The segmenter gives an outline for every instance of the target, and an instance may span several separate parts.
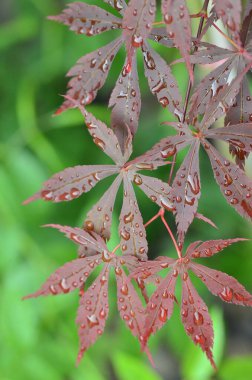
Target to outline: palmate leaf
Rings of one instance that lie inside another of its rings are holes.
[[[122,27],[122,20],[108,12],[96,6],[86,4],[82,2],[75,2],[68,5],[68,8],[63,11],[63,13],[57,16],[51,16],[47,18],[64,24],[68,26],[73,31],[79,34],[84,34],[88,36],[96,35],[106,31],[111,30],[117,29]]]
[[[143,261],[147,259],[147,253],[148,249],[145,229],[143,224],[143,220],[138,206],[132,185],[126,175],[123,179],[124,183],[124,193],[123,204],[120,217],[119,231],[121,239],[121,249],[124,254],[132,254],[132,252]]]
[[[228,28],[233,37],[236,41],[239,41],[239,33],[241,17],[241,11],[242,9],[240,0],[224,0],[220,1],[216,0],[213,0],[214,7],[218,17],[221,18],[224,23]]]
[[[173,38],[175,43],[179,48],[181,53],[185,60],[190,77],[190,78],[193,83],[193,71],[191,66],[189,54],[191,49],[191,28],[190,15],[185,0],[162,0],[162,11],[167,31],[169,37]]]
[[[235,97],[239,93],[241,83],[245,75],[250,68],[252,63],[251,63],[228,85],[219,89],[209,103],[202,120],[199,124],[195,119],[195,126],[196,132],[192,131],[191,134],[192,140],[190,140],[190,136],[186,137],[192,147],[200,142],[210,159],[215,177],[216,181],[219,185],[222,192],[229,203],[243,216],[249,220],[252,220],[252,180],[248,178],[241,169],[222,156],[207,139],[223,140],[245,149],[249,152],[252,150],[251,137],[251,123],[243,123],[237,128],[231,125],[225,128],[215,129],[211,128],[213,123],[218,119],[226,114],[235,101]],[[176,209],[176,219],[178,226],[178,232],[180,243],[183,244],[183,237],[197,212],[197,207],[194,207],[194,203],[187,202],[187,210],[182,201]],[[183,199],[187,192],[188,184],[186,180],[181,179],[182,168],[186,168],[185,171],[190,171],[189,160],[198,166],[199,155],[197,149],[193,154],[192,149],[185,159],[177,174],[174,184],[174,197],[177,196]],[[197,203],[200,194],[193,200]],[[199,185],[199,175],[196,183]],[[177,201],[173,199],[174,207]],[[188,131],[190,130],[188,125]]]
[[[199,160],[198,158],[200,145],[199,141],[196,140],[192,145],[189,152],[186,157],[182,165],[178,171],[172,185],[173,191],[173,201],[175,209],[176,216],[176,220],[178,231],[178,239],[181,244],[184,240],[185,233],[186,233],[189,226],[192,222],[197,212],[198,206],[198,201],[200,197],[201,193],[200,177],[199,168]]]
[[[219,185],[222,192],[228,203],[232,205],[236,210],[239,214],[243,216],[249,220],[252,220],[252,180],[248,178],[240,168],[224,158],[219,153],[212,145],[208,144],[207,152],[211,162],[215,177],[216,181]]]
[[[200,264],[194,263],[193,259],[200,257],[209,257],[229,246],[245,239],[236,239],[218,240],[205,242],[197,241],[191,244],[183,257],[176,260],[168,257],[160,257],[152,261],[147,261],[130,273],[130,278],[139,278],[147,282],[164,269],[171,268],[166,277],[162,279],[150,299],[146,309],[145,332],[144,338],[146,344],[150,336],[160,329],[171,316],[173,311],[175,296],[175,287],[178,276],[181,276],[182,286],[181,313],[182,322],[187,334],[194,343],[199,345],[206,354],[212,365],[215,367],[212,353],[213,341],[214,336],[211,318],[206,305],[193,286],[189,277],[188,270],[194,272],[213,294],[218,296],[224,301],[240,305],[248,306],[252,306],[252,297],[238,281],[232,277],[226,274],[209,268]]]
[[[109,310],[108,299],[108,285],[110,268],[113,267],[116,275],[118,298],[118,310],[122,319],[130,330],[132,334],[138,338],[141,345],[143,344],[144,325],[145,317],[145,309],[133,285],[128,282],[125,267],[130,271],[138,267],[139,262],[135,256],[129,255],[119,257],[109,251],[102,238],[94,232],[92,237],[82,229],[65,226],[53,225],[51,227],[57,228],[69,238],[79,245],[87,247],[87,251],[92,254],[93,250],[97,252],[95,256],[80,258],[72,261],[57,269],[42,286],[40,290],[23,298],[25,299],[48,295],[55,295],[64,293],[68,293],[76,289],[80,288],[80,302],[77,315],[76,322],[79,327],[80,348],[77,360],[77,363],[81,360],[86,350],[103,334]],[[103,263],[100,273],[87,289],[85,289],[85,284],[88,279],[90,274]],[[151,360],[148,348],[144,347],[145,352]]]
[[[106,28],[96,29],[96,33],[111,29],[122,29],[122,36],[109,44],[81,58],[77,63],[67,74],[73,78],[69,81],[66,99],[56,113],[58,114],[77,105],[86,105],[91,103],[97,95],[98,91],[104,84],[115,56],[121,46],[125,43],[127,52],[126,61],[110,100],[109,105],[113,107],[112,116],[112,126],[118,137],[122,151],[130,128],[133,136],[137,129],[141,105],[136,64],[134,56],[137,48],[143,47],[143,52],[146,66],[145,70],[151,90],[157,95],[158,100],[181,120],[182,114],[181,98],[176,81],[172,75],[169,67],[165,61],[146,44],[146,39],[149,38],[168,47],[174,46],[174,41],[168,36],[164,28],[153,28],[152,25],[155,19],[156,5],[155,0],[131,0],[126,7],[125,2],[110,1],[106,2],[122,13],[123,19],[113,18],[115,17],[102,9],[100,13],[97,7],[85,4],[83,9],[87,10],[90,19],[95,19],[95,26],[104,23],[104,16],[107,22]],[[74,3],[59,16],[50,17],[70,26],[68,14],[72,12],[71,25],[79,25],[80,16],[79,3]],[[72,103],[69,98],[76,100]],[[161,88],[158,83],[163,83]]]
[[[157,98],[159,102],[164,108],[168,108],[172,113],[178,117],[179,121],[182,121],[182,99],[175,79],[171,72],[171,70],[165,61],[145,42],[142,47],[143,54],[144,58],[145,70],[145,75],[148,81],[151,91]]]
[[[138,175],[138,171],[143,170],[153,170],[166,163],[162,155],[162,151],[166,152],[170,145],[170,138],[162,140],[158,145],[161,149],[148,152],[132,161],[127,163],[126,162],[132,150],[132,141],[128,138],[128,146],[123,155],[117,138],[112,129],[107,126],[85,110],[81,108],[82,113],[86,119],[88,131],[92,137],[95,144],[115,162],[115,165],[78,166],[73,168],[69,168],[55,175],[45,183],[43,189],[23,203],[27,203],[41,198],[45,200],[54,202],[69,201],[92,189],[100,180],[113,174],[118,174],[117,178],[112,185],[94,207],[90,210],[84,223],[84,229],[90,233],[96,232],[105,238],[109,238],[111,226],[113,208],[117,191],[123,178],[124,190],[124,198],[121,216],[121,222],[119,228],[119,232],[122,238],[121,249],[126,254],[132,254],[144,261],[147,257],[147,246],[146,235],[142,219],[133,190],[132,183],[142,188],[148,197],[159,206],[164,206],[168,211],[173,211],[173,206],[169,196],[171,190],[170,186],[164,183],[160,180],[156,180],[150,177]],[[86,249],[84,246],[79,253],[80,256],[86,256]],[[95,251],[91,253],[94,255]]]
[[[252,113],[251,109],[252,101],[252,95],[250,91],[249,86],[248,79],[245,77],[242,83],[240,91],[237,97],[236,96],[236,101],[230,109],[227,114],[225,120],[225,125],[229,127],[230,124],[236,124],[237,132],[242,127],[242,123],[247,123],[252,122]],[[244,170],[245,160],[248,156],[249,149],[245,148],[242,143],[238,146],[235,144],[230,143],[229,148],[231,154],[235,157],[237,165]]]
[[[111,121],[111,125],[117,137],[121,147],[122,151],[124,151],[124,145],[130,131],[132,135],[135,135],[138,127],[140,113],[141,107],[141,97],[138,80],[137,66],[136,55],[132,59],[132,65],[130,73],[127,70],[127,60],[118,79],[115,87],[111,95],[109,102],[109,107],[113,107],[112,112]]]
[[[107,3],[117,10],[119,12],[123,14],[127,7],[126,2],[125,4],[125,0],[102,0]]]
[[[236,43],[236,48],[232,45],[230,49],[220,47],[206,42],[197,41],[197,49],[190,58],[192,64],[211,64],[215,62],[220,62],[219,66],[205,77],[202,80],[195,91],[191,101],[191,107],[189,113],[191,121],[197,120],[198,114],[203,115],[208,106],[209,101],[214,97],[217,92],[229,82],[233,69],[238,73],[242,72],[248,61],[252,51],[251,38],[250,39],[251,30],[252,10],[250,1],[247,4],[240,31],[237,27],[240,23],[239,19],[240,19],[239,11],[236,13],[236,7],[240,8],[240,2],[236,2],[232,5],[233,1],[229,1],[225,2],[216,2],[217,6],[222,14],[228,19],[236,18],[235,29],[232,31],[237,35],[239,32],[239,37]],[[233,119],[227,120],[233,124],[237,124],[237,120]],[[224,13],[220,10],[227,7]],[[234,115],[230,110],[230,117]],[[221,62],[224,58],[225,62]],[[247,81],[245,77],[243,81]]]
[[[122,44],[122,40],[120,36],[119,38],[99,49],[82,57],[72,69],[67,74],[68,77],[72,77],[68,84],[67,97],[72,98],[77,101],[82,105],[87,105],[93,102],[97,95],[98,91],[104,84],[106,80],[113,61]],[[67,98],[56,112],[57,115],[69,108],[73,107],[73,103]]]
[[[124,37],[127,52],[128,62],[128,68],[130,72],[131,67],[132,57],[135,49],[142,46],[144,41],[149,35],[152,29],[152,25],[155,21],[156,5],[156,0],[130,0],[124,14],[123,23],[123,39]]]
[[[108,291],[109,269],[109,264],[106,264],[97,279],[94,282],[82,296],[80,300],[80,305],[78,309],[77,315],[76,322],[79,326],[80,349],[78,354],[77,363],[79,363],[83,356],[85,352],[91,345],[95,343],[99,336],[103,334],[105,328],[105,324],[108,317],[109,306],[108,303]]]

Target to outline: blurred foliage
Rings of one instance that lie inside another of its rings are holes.
[[[235,379],[250,380],[252,371],[251,363],[252,345],[251,312],[230,306],[224,307],[200,286],[201,293],[213,307],[212,314],[215,324],[216,341],[215,352],[220,369],[218,375],[214,374],[198,349],[189,340],[183,331],[177,308],[171,321],[150,341],[158,372],[152,369],[141,352],[137,343],[116,316],[114,286],[111,282],[111,308],[110,319],[104,336],[90,349],[79,367],[74,367],[78,346],[77,332],[74,321],[78,299],[77,294],[54,298],[50,298],[21,302],[22,296],[38,288],[41,283],[56,267],[76,257],[76,247],[56,232],[38,227],[46,223],[57,223],[75,226],[80,225],[87,211],[103,192],[109,182],[104,181],[95,190],[68,204],[49,205],[39,201],[24,208],[21,202],[39,189],[42,182],[55,172],[72,165],[110,162],[97,147],[93,145],[78,111],[69,111],[56,118],[50,117],[62,101],[59,95],[64,93],[67,82],[64,75],[80,56],[108,42],[113,35],[109,33],[91,39],[74,35],[64,27],[46,20],[46,16],[58,13],[68,1],[52,0],[0,0],[0,79],[1,83],[0,156],[0,235],[1,239],[0,272],[1,283],[0,304],[1,309],[0,324],[0,380],[77,380],[82,379],[105,380],[129,380],[137,378],[152,380],[181,378],[185,380],[210,379],[230,380]],[[201,212],[215,221],[220,230],[216,230],[196,220],[189,231],[188,241],[240,236],[251,237],[251,225],[242,219],[226,204],[209,172],[209,163],[202,154],[203,194],[200,204]],[[162,121],[171,120],[172,116],[158,105],[148,90],[141,63],[139,62],[143,103],[140,128],[135,140],[135,156],[142,153],[167,134],[167,127],[159,126]],[[251,291],[252,243],[243,243],[229,249],[224,254],[209,260],[209,265],[234,275]],[[124,59],[123,49],[116,59],[108,79],[95,102],[88,109],[109,124],[110,112],[107,107],[108,99]],[[174,251],[161,223],[157,221],[148,228],[151,258],[161,254],[174,255]],[[146,222],[158,209],[139,193],[140,205]],[[185,93],[187,78],[183,65],[177,65],[173,70],[178,79],[181,90]],[[117,242],[117,221],[121,201],[118,197],[114,220],[112,246]],[[169,62],[177,58],[177,53],[174,49],[168,50],[155,46]],[[167,167],[159,171],[161,178],[167,178]],[[222,310],[227,323],[224,329]],[[200,1],[196,1],[195,8],[200,9]],[[173,219],[169,217],[171,225],[175,228]],[[100,4],[101,0],[88,3]]]

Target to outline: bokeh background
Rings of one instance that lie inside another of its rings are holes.
[[[68,260],[76,258],[76,247],[56,231],[39,228],[43,224],[56,223],[80,226],[86,213],[107,187],[111,180],[104,181],[91,192],[72,202],[53,205],[41,201],[22,207],[22,202],[39,189],[43,181],[56,172],[69,166],[110,162],[94,144],[84,127],[82,118],[77,110],[71,110],[55,118],[51,115],[63,101],[58,94],[64,94],[67,81],[64,75],[79,57],[110,41],[116,32],[104,34],[91,39],[74,35],[65,27],[46,20],[46,16],[59,13],[68,0],[0,0],[0,75],[1,91],[0,114],[0,270],[0,380],[131,380],[135,379],[156,380],[196,380],[201,379],[238,380],[250,380],[252,376],[252,312],[245,308],[223,304],[196,281],[200,293],[208,304],[214,321],[215,337],[214,354],[220,370],[215,374],[199,349],[192,344],[184,333],[177,306],[171,320],[150,342],[157,369],[152,369],[144,355],[140,352],[139,345],[117,316],[115,304],[115,284],[111,278],[110,318],[104,335],[86,354],[79,367],[75,367],[78,344],[77,330],[74,322],[78,303],[78,292],[64,296],[43,298],[21,302],[22,296],[35,291],[51,272]],[[212,177],[209,162],[202,152],[201,159],[203,193],[200,203],[200,211],[215,221],[220,230],[216,230],[196,220],[189,230],[187,243],[196,240],[241,237],[251,238],[251,226],[227,205]],[[162,121],[173,120],[172,116],[158,105],[150,93],[143,75],[142,59],[139,55],[139,71],[143,101],[140,126],[134,145],[134,155],[141,154],[169,132],[166,126],[159,126]],[[252,292],[252,244],[248,242],[229,247],[226,252],[208,260],[209,266],[232,274]],[[125,53],[122,49],[115,61],[106,84],[89,110],[109,124],[111,112],[107,107],[109,97],[124,61]],[[151,257],[176,254],[162,224],[158,220],[147,229]],[[157,212],[156,206],[151,204],[145,196],[137,193],[145,222]],[[173,70],[178,79],[181,90],[184,94],[188,78],[183,65],[177,65]],[[121,202],[119,195],[116,205],[111,246],[117,243],[117,223]],[[178,57],[174,49],[167,50],[154,45],[169,63]],[[167,167],[160,170],[158,175],[165,180],[168,176]],[[192,11],[199,11],[202,1],[194,1]],[[175,232],[173,217],[168,216],[169,222]],[[251,159],[247,165],[247,172],[251,176]],[[216,42],[223,43],[219,36],[213,35]],[[86,2],[93,4],[102,4],[100,0]],[[195,75],[204,74],[205,67]],[[182,161],[183,153],[177,161]],[[227,151],[221,144],[220,149]]]

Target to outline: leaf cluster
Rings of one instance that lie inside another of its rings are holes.
[[[158,331],[171,316],[176,299],[175,288],[177,277],[182,277],[181,318],[187,334],[206,354],[212,365],[216,366],[212,355],[213,335],[212,322],[207,307],[192,284],[189,275],[189,270],[202,280],[211,292],[226,302],[248,306],[252,306],[252,297],[237,280],[226,274],[194,262],[199,257],[209,257],[234,243],[245,239],[228,239],[203,242],[196,241],[182,254],[186,233],[196,217],[214,226],[208,218],[198,213],[198,206],[201,193],[200,166],[199,151],[202,146],[209,158],[215,179],[227,202],[243,217],[252,220],[252,180],[245,174],[245,161],[252,149],[252,104],[248,78],[252,65],[252,1],[248,1],[243,13],[240,0],[213,1],[212,8],[206,0],[198,15],[191,15],[185,0],[161,0],[162,21],[156,22],[156,0],[130,0],[127,5],[124,0],[106,0],[118,13],[117,17],[102,8],[81,2],[72,2],[60,15],[48,17],[66,25],[76,33],[90,37],[107,31],[120,30],[122,35],[107,45],[82,57],[69,72],[70,80],[64,102],[56,112],[58,114],[70,108],[79,108],[84,118],[87,129],[94,143],[114,162],[110,165],[80,165],[61,171],[44,183],[43,188],[24,203],[40,199],[53,202],[70,201],[93,189],[102,179],[116,175],[110,187],[88,213],[81,229],[53,225],[79,246],[78,258],[65,264],[54,272],[40,289],[26,298],[52,294],[68,293],[78,288],[80,292],[80,303],[76,321],[79,327],[80,347],[78,360],[103,332],[108,314],[108,285],[110,268],[114,271],[117,284],[117,303],[120,316],[140,343],[142,348],[152,361],[147,345],[150,335]],[[164,138],[139,157],[131,160],[134,138],[138,128],[141,109],[141,97],[137,67],[137,51],[142,51],[145,75],[151,91],[161,105],[175,115],[178,121],[165,124],[176,132]],[[158,257],[155,261],[148,261],[148,245],[144,223],[134,191],[134,186],[140,188],[152,202],[158,206],[160,211],[150,222],[160,217],[171,237],[179,258]],[[111,129],[87,110],[86,106],[94,101],[99,90],[104,85],[115,56],[123,44],[126,51],[125,62],[109,101],[111,112]],[[151,40],[170,48],[178,47],[189,74],[189,84],[186,98],[183,102],[178,85],[169,65],[151,46],[147,40]],[[123,199],[119,222],[120,245],[110,252],[106,242],[110,239],[114,205],[120,185],[123,185]],[[205,32],[215,28],[230,42],[230,49],[204,41]],[[194,65],[209,65],[214,63],[216,67],[194,87]],[[171,163],[170,181],[166,183],[158,178],[144,174]],[[227,142],[236,163],[223,156],[214,143],[219,140]],[[186,147],[190,149],[172,181],[177,154]],[[177,227],[177,240],[173,235],[165,217],[166,213],[174,214]],[[200,17],[197,36],[193,36],[191,29],[191,17]],[[85,285],[92,272],[99,267],[101,272],[90,286]],[[147,287],[151,281],[158,289],[149,297]],[[222,32],[216,24],[216,19],[221,19],[226,29],[226,33]],[[216,129],[215,122],[225,116],[224,126]],[[171,269],[164,279],[159,273],[166,268]],[[132,284],[132,280],[137,282],[139,293]]]

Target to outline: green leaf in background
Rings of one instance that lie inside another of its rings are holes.
[[[242,356],[238,357],[230,357],[229,359],[225,360],[219,371],[219,379],[222,380],[251,380],[252,376],[252,356]]]
[[[137,379],[152,380],[163,380],[149,365],[145,364],[143,360],[141,361],[135,358],[130,355],[123,352],[119,352],[113,356],[112,361],[113,367],[116,374],[118,380],[133,380]]]

